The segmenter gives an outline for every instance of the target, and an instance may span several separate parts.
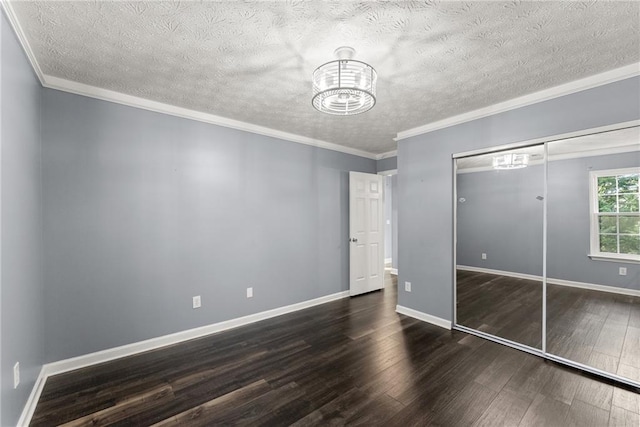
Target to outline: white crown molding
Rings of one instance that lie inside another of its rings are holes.
[[[387,152],[381,153],[376,155],[376,160],[381,160],[386,158],[395,157],[397,156],[397,150],[392,150]]]
[[[49,88],[133,107],[216,125],[289,141],[376,160],[376,154],[320,140],[232,119],[167,104],[92,86],[48,75],[43,75],[44,79],[43,86]]]
[[[0,0],[0,3],[22,47],[40,83],[44,85],[44,75],[40,67],[23,30],[19,22],[10,2],[6,0]]]
[[[547,278],[547,283],[555,285],[598,291],[623,295],[640,297],[640,290],[625,288],[604,285],[551,278]],[[538,281],[542,281],[542,276],[532,275],[506,271],[490,269],[479,267],[461,265],[457,265],[457,269],[475,272],[485,273],[530,280]]]
[[[452,322],[448,320],[444,319],[431,315],[409,308],[397,304],[396,308],[396,312],[437,326],[447,329],[452,330]]]
[[[427,124],[414,128],[399,132],[395,140],[397,141],[482,118],[545,101],[578,92],[622,80],[640,75],[640,62],[629,65],[557,86],[536,92],[486,107]]]

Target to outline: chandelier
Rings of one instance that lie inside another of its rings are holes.
[[[353,115],[363,113],[373,108],[376,102],[376,90],[377,74],[374,68],[364,62],[353,60],[355,50],[350,47],[340,47],[334,51],[338,59],[320,66],[313,72],[313,92],[312,105],[319,111],[334,115]]]
[[[527,167],[529,162],[529,154],[507,153],[499,156],[493,157],[493,169],[515,169]]]

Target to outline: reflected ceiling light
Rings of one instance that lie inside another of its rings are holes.
[[[493,169],[517,169],[527,167],[529,162],[529,154],[507,153],[502,155],[493,157]]]
[[[377,74],[374,68],[364,62],[353,60],[355,50],[350,47],[340,47],[334,51],[338,59],[320,66],[313,72],[313,92],[312,105],[319,111],[334,115],[353,115],[363,113],[373,108],[376,102],[376,92]]]

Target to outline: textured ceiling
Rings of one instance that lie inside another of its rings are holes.
[[[11,3],[44,74],[157,101],[377,153],[396,149],[393,139],[398,132],[640,61],[640,2],[444,2],[426,1],[382,2],[273,1],[173,2],[44,1]],[[311,74],[316,67],[332,59],[334,49],[346,44],[356,48],[356,59],[368,62],[378,70],[378,100],[373,110],[358,116],[334,117],[317,112],[311,105]]]

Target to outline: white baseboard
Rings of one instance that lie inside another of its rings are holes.
[[[431,315],[412,309],[400,305],[396,305],[396,312],[407,316],[412,317],[425,322],[450,330],[452,329],[452,322],[448,320],[444,319]]]
[[[631,296],[636,296],[640,297],[640,290],[631,289],[595,284],[551,278],[547,278],[547,283],[550,284],[598,291]],[[492,274],[538,281],[542,281],[542,276],[531,275],[513,272],[476,267],[460,265],[456,267],[461,270],[462,270]]]
[[[341,292],[302,302],[233,319],[146,340],[84,355],[47,364],[44,366],[47,375],[53,375],[120,358],[156,349],[235,328],[318,305],[349,296],[348,290]]]
[[[235,328],[308,308],[350,296],[348,291],[340,292],[306,301],[229,320],[142,341],[108,349],[55,362],[49,363],[44,365],[24,408],[18,426],[20,427],[29,425],[41,393],[48,377],[54,375],[121,358],[156,349]]]
[[[514,272],[504,271],[498,270],[479,267],[461,265],[457,265],[457,269],[462,270],[476,272],[491,274],[500,275],[517,278],[531,280],[542,280],[542,276],[533,275]]]
[[[43,367],[40,371],[32,390],[23,409],[17,425],[19,427],[28,426],[30,423],[40,397],[47,379],[46,371]]]
[[[547,283],[556,285],[579,288],[619,294],[623,295],[634,296],[640,297],[640,290],[608,286],[581,282],[577,282],[560,279],[547,278]]]
[[[398,269],[396,268],[390,268],[390,274],[395,275],[397,276],[398,274]]]

